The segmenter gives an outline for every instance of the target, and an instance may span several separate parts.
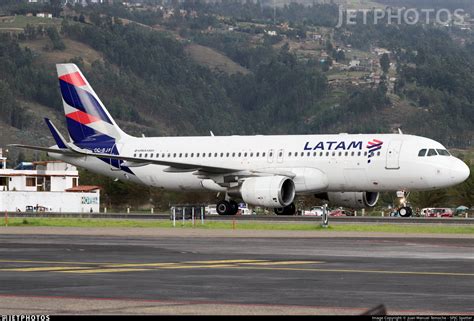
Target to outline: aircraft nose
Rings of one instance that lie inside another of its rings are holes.
[[[456,159],[456,163],[454,165],[451,169],[451,179],[457,183],[455,184],[464,182],[469,176],[470,174],[470,170],[468,166],[462,161],[458,159]]]

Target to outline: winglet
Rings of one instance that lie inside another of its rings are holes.
[[[47,118],[45,118],[45,121],[49,128],[56,143],[59,148],[64,149],[68,149],[67,144],[64,138],[51,121]]]

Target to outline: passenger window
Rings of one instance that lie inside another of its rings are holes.
[[[162,158],[165,158],[165,153],[162,153]]]
[[[253,157],[253,153],[254,152],[250,153],[250,157]]]
[[[212,153],[208,153],[208,157],[212,157]]]
[[[434,156],[438,155],[435,149],[429,149],[428,152],[427,156]]]
[[[214,157],[217,157],[218,155],[218,153],[214,153]]]
[[[235,152],[233,152],[232,155],[232,157],[235,157]]]
[[[241,154],[243,153],[239,152],[238,155],[238,157],[241,157]]]
[[[351,156],[354,156],[355,154],[355,152],[353,150],[351,153]]]
[[[173,154],[173,158],[176,158],[176,155],[178,154],[174,153]]]
[[[188,153],[185,153],[185,157],[187,158],[188,157]]]
[[[329,152],[326,152],[326,153],[327,158],[330,154]]]
[[[200,153],[197,153],[196,156],[198,159],[200,155]]]
[[[427,149],[421,149],[418,154],[419,157],[424,157],[426,154]]]
[[[361,152],[359,150],[358,155],[359,156],[361,156]]]
[[[145,155],[144,153],[144,158],[147,158],[148,156],[147,152]]]
[[[140,159],[142,156],[141,152],[139,155]]]
[[[265,157],[266,153],[264,151],[262,154],[262,157]]]
[[[269,157],[273,157],[273,152],[270,152],[269,155]]]
[[[259,157],[259,152],[257,152],[256,155],[256,157]]]
[[[320,152],[320,157],[324,156],[323,155],[323,152]]]
[[[364,152],[364,156],[367,156],[367,152]]]
[[[136,153],[132,156],[135,157],[136,157]]]
[[[289,151],[288,156],[292,156],[292,153],[290,152]]]
[[[347,155],[349,154],[346,150],[345,155],[345,156],[349,156]]]
[[[179,156],[180,159],[182,157],[182,153],[180,153]]]
[[[333,158],[336,154],[336,152],[332,152],[332,153]]]
[[[244,155],[244,157],[247,157],[247,152],[245,152]]]
[[[194,153],[191,153],[190,156],[192,159],[194,157]]]
[[[171,155],[169,152],[167,156],[168,158],[172,156]]]
[[[377,153],[377,156],[380,156],[381,152],[379,150]]]
[[[342,156],[342,152],[339,152],[338,156]]]
[[[316,157],[317,156],[317,152],[313,152],[313,156]]]
[[[295,152],[295,157],[299,156],[298,155],[298,152]]]
[[[301,152],[301,156],[303,157],[304,156],[304,152]]]

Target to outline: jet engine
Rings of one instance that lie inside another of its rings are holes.
[[[252,177],[244,180],[240,188],[239,193],[244,202],[255,205],[272,208],[279,208],[287,206],[293,202],[295,195],[295,185],[292,179],[284,176],[268,176],[266,177]]]
[[[352,208],[359,208],[374,207],[379,199],[379,192],[327,192],[329,193],[317,194],[316,197],[328,200],[331,205],[342,206]]]

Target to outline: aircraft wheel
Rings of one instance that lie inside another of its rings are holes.
[[[399,213],[401,217],[408,217],[412,216],[413,212],[411,207],[403,207],[399,209]]]
[[[236,215],[239,209],[238,207],[238,203],[236,201],[232,200],[229,201],[230,207],[230,211],[228,215]]]
[[[230,202],[224,200],[219,202],[218,202],[216,206],[216,210],[219,215],[228,215],[231,213],[232,209]]]

